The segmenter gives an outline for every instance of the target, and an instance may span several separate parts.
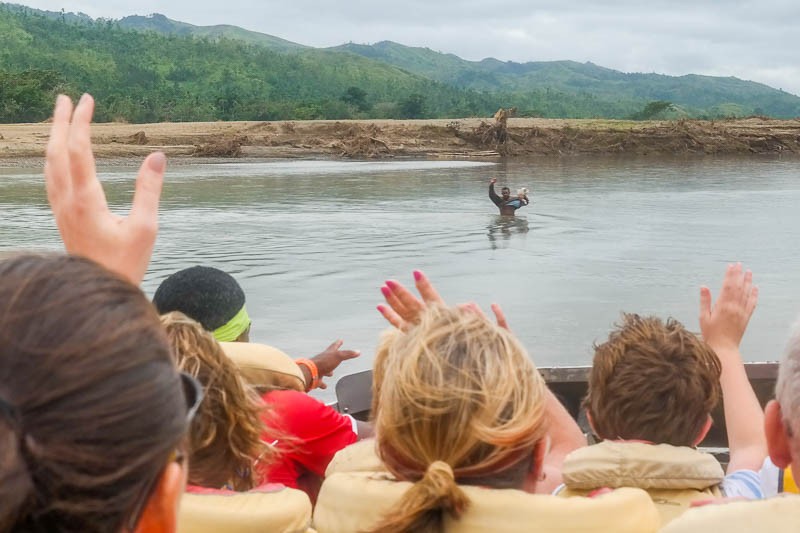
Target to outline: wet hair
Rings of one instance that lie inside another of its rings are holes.
[[[258,485],[254,469],[255,463],[270,464],[275,460],[276,450],[260,440],[266,427],[261,418],[262,411],[268,409],[252,389],[245,384],[234,362],[228,358],[212,335],[204,330],[201,325],[178,312],[173,312],[161,317],[178,367],[194,377],[202,384],[205,393],[203,402],[193,421],[190,438],[189,483],[207,488],[219,488],[226,485],[236,491],[246,491]]]
[[[5,406],[0,412],[0,531],[118,532],[135,514],[134,509],[163,470],[187,430],[187,407],[178,373],[172,361],[165,336],[152,305],[138,288],[89,260],[74,257],[22,255],[0,262],[0,401]]]
[[[501,190],[501,192],[509,192],[510,194],[510,188],[508,187],[502,187]]]
[[[212,332],[229,322],[245,306],[245,295],[241,287],[233,277],[225,272],[212,267],[194,266],[177,272],[166,278],[157,289],[152,300],[160,314],[178,311],[198,322],[207,330]]]
[[[377,390],[380,395],[375,421],[378,453],[386,466],[398,479],[413,482],[412,486],[372,531],[376,532],[441,531],[445,512],[457,519],[471,503],[458,484],[521,489],[531,469],[535,447],[545,436],[545,384],[523,347],[512,334],[471,310],[433,306],[424,312],[419,323],[402,334],[385,337]]]
[[[677,446],[693,446],[709,416],[721,397],[721,364],[716,354],[700,337],[689,331],[678,321],[669,319],[665,322],[656,317],[642,317],[636,314],[623,314],[621,323],[611,332],[607,341],[595,346],[595,353],[584,404],[591,416],[593,426],[599,437],[606,439],[636,439]]]

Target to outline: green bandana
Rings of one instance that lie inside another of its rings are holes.
[[[249,327],[251,322],[245,306],[243,306],[239,312],[230,320],[227,323],[213,331],[213,336],[220,342],[228,342],[235,341]]]

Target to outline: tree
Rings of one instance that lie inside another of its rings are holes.
[[[349,86],[340,99],[345,103],[354,107],[360,112],[365,112],[369,110],[371,106],[366,100],[367,92],[360,88],[355,86]]]
[[[673,103],[668,101],[659,100],[650,102],[640,111],[634,114],[630,117],[634,120],[652,120],[658,117],[665,112],[674,109]]]
[[[408,118],[412,119],[423,118],[426,113],[426,98],[421,94],[417,93],[413,93],[400,102],[400,112],[401,118]]]

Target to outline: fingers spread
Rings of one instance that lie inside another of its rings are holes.
[[[467,302],[469,303],[459,304],[457,308],[474,313],[484,318],[486,318],[484,313],[480,307],[474,302]]]
[[[166,166],[166,159],[163,153],[157,152],[148,156],[142,164],[136,182],[136,188],[131,211],[129,216],[130,222],[140,228],[144,228],[154,233],[158,230],[158,209],[163,183],[163,179]]]
[[[403,330],[405,327],[405,321],[394,311],[390,308],[382,305],[378,305],[377,308],[378,312],[393,326],[398,329]]]
[[[747,301],[749,300],[752,287],[752,280],[753,276],[752,271],[748,270],[744,273],[741,285],[742,291],[740,295],[741,303],[746,306]]]
[[[338,356],[342,361],[352,359],[357,357],[360,355],[360,351],[356,350],[341,350],[338,352]]]
[[[746,311],[749,318],[752,314],[757,306],[759,294],[759,290],[758,286],[754,286],[750,292],[750,294],[746,304]]]
[[[387,302],[407,321],[416,321],[419,315],[424,309],[424,304],[418,299],[407,289],[401,284],[394,280],[388,280],[385,285],[390,291],[392,298],[387,298]],[[400,303],[399,307],[394,307],[393,302]]]
[[[95,164],[91,146],[91,131],[90,127],[94,109],[94,100],[90,95],[84,94],[76,107],[72,117],[72,123],[69,131],[68,146],[70,169],[73,187],[79,189],[91,184],[96,177]]]
[[[69,135],[69,129],[72,112],[72,103],[68,96],[59,95],[56,101],[50,135],[46,152],[45,176],[48,196],[51,206],[69,190],[69,156],[66,149]]]
[[[416,287],[421,296],[423,301],[429,304],[432,303],[443,303],[442,299],[434,287],[425,274],[416,269],[413,273]]]
[[[412,313],[408,310],[405,307],[396,294],[387,286],[381,287],[381,292],[385,300],[392,310],[397,314],[404,318],[410,316]]]
[[[702,286],[700,289],[700,318],[701,322],[710,316],[711,313],[712,297],[710,289],[708,287]]]
[[[325,352],[333,351],[337,351],[342,346],[343,342],[343,340],[337,340],[332,343],[326,348]]]
[[[502,309],[499,304],[495,303],[491,304],[491,308],[496,318],[497,324],[500,327],[507,330],[510,330],[507,320]]]

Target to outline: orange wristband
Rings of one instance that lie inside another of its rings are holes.
[[[307,385],[307,391],[313,390],[319,386],[320,381],[318,367],[313,361],[309,359],[302,358],[295,360],[296,364],[306,367],[311,375],[311,383]]]

